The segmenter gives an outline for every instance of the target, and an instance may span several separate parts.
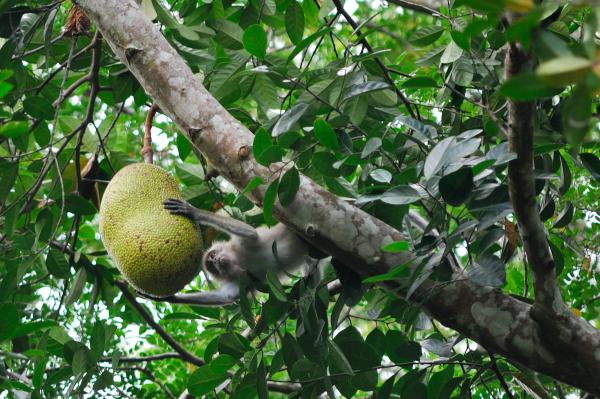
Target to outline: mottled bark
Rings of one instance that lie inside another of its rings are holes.
[[[261,166],[250,156],[241,157],[252,144],[253,135],[227,112],[201,85],[184,62],[171,47],[159,31],[138,9],[133,0],[108,0],[104,1],[82,0],[80,4],[99,28],[117,56],[125,63],[151,97],[205,155],[222,176],[241,189],[255,176],[270,182],[281,173],[281,165]],[[600,375],[600,334],[586,322],[571,315],[564,315],[565,319],[533,318],[530,306],[493,289],[481,287],[467,280],[460,280],[442,285],[427,281],[411,298],[423,303],[429,313],[446,325],[477,341],[490,350],[568,383],[592,392],[600,393],[600,381],[592,376]],[[403,238],[400,233],[381,221],[331,194],[303,175],[299,191],[293,203],[285,208],[276,202],[273,213],[279,220],[362,275],[379,274],[410,259],[410,254],[393,254],[381,251],[383,245]],[[251,200],[261,206],[266,184],[248,194]]]

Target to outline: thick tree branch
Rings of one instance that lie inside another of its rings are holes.
[[[532,270],[536,305],[555,313],[561,313],[568,312],[561,296],[556,280],[556,272],[554,262],[547,239],[546,230],[540,218],[536,199],[535,184],[535,179],[533,171],[533,143],[535,103],[531,101],[525,102],[508,100],[508,135],[509,149],[517,154],[517,158],[511,161],[508,168],[508,178],[510,197],[523,241],[528,260]],[[511,43],[506,54],[505,65],[505,76],[509,79],[524,72],[531,71],[531,55],[518,44]]]
[[[135,76],[150,96],[203,153],[220,174],[241,190],[254,178],[259,177],[268,183],[286,168],[279,164],[263,167],[251,157],[239,158],[240,149],[251,147],[254,137],[251,132],[229,114],[202,86],[182,59],[168,43],[157,28],[144,16],[132,0],[79,0],[82,7],[103,33],[105,40]],[[423,304],[428,312],[448,327],[456,330],[475,340],[489,350],[536,370],[588,391],[600,393],[600,334],[589,324],[573,315],[565,314],[552,318],[533,312],[531,306],[492,288],[482,287],[466,279],[445,283],[425,282],[410,299]],[[411,259],[411,254],[383,252],[380,248],[393,241],[403,240],[401,234],[381,221],[331,194],[306,177],[301,175],[300,187],[293,203],[284,208],[276,202],[273,212],[277,218],[313,243],[362,275],[380,274]],[[258,205],[262,204],[267,184],[248,193],[248,197]]]

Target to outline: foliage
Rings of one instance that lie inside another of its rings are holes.
[[[514,156],[506,146],[506,99],[537,100],[535,120],[535,169],[540,216],[546,225],[563,295],[573,311],[598,325],[600,306],[598,291],[598,129],[596,92],[600,89],[597,35],[600,10],[580,2],[459,0],[431,15],[373,2],[347,3],[358,26],[348,23],[332,1],[254,0],[248,2],[173,0],[142,0],[140,4],[214,96],[255,134],[253,156],[265,166],[281,160],[296,165],[270,186],[263,212],[218,177],[207,181],[206,165],[195,157],[190,144],[167,118],[156,116],[153,129],[157,163],[179,178],[186,199],[199,208],[222,209],[255,225],[273,224],[272,203],[290,204],[299,186],[299,172],[405,233],[406,241],[390,244],[385,250],[415,252],[414,273],[405,264],[363,283],[342,267],[328,265],[323,282],[315,275],[283,281],[271,277],[258,294],[224,309],[205,309],[138,299],[165,331],[207,364],[197,368],[176,354],[155,360],[142,358],[174,351],[123,297],[113,282],[120,277],[103,247],[98,232],[97,204],[109,178],[124,165],[141,160],[142,127],[151,99],[105,44],[94,61],[95,34],[69,36],[63,33],[70,2],[5,0],[0,2],[0,328],[0,397],[63,397],[98,394],[105,397],[175,397],[185,390],[198,397],[231,380],[220,396],[267,397],[267,380],[301,382],[303,398],[328,395],[422,398],[511,397],[507,390],[545,398],[577,390],[478,349],[476,344],[428,317],[409,296],[427,277],[448,280],[440,244],[453,251],[474,281],[501,289],[524,300],[532,299],[531,284],[511,210],[506,179],[507,165]],[[536,71],[504,82],[503,61],[507,41],[519,41],[536,53]],[[402,299],[370,283],[399,279],[407,282],[409,295]],[[411,208],[429,223],[423,231],[404,217]],[[526,12],[517,23],[507,26],[502,18],[507,9]],[[339,277],[344,285],[340,294],[330,294],[325,283]],[[210,283],[200,275],[188,289],[210,289]],[[216,238],[214,230],[203,231],[207,242]]]

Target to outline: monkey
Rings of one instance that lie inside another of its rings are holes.
[[[266,227],[255,228],[241,221],[196,208],[186,201],[169,198],[163,202],[163,207],[172,214],[187,217],[197,226],[206,225],[226,233],[231,237],[228,241],[215,241],[205,252],[202,259],[202,265],[205,272],[220,283],[216,290],[174,295],[166,298],[149,298],[155,300],[209,307],[230,305],[236,301],[241,294],[238,279],[246,272],[255,282],[264,282],[269,271],[281,276],[297,270],[311,258],[322,259],[329,256],[315,248],[281,222],[270,228]],[[410,211],[407,216],[416,225],[417,230],[425,231],[428,223],[415,212]],[[328,284],[333,291],[339,291],[339,280]]]
[[[239,279],[243,273],[248,273],[252,279],[265,282],[267,271],[273,271],[278,275],[283,275],[298,269],[305,263],[309,254],[308,244],[300,239],[298,235],[280,222],[271,228],[263,227],[255,228],[239,220],[218,215],[208,211],[197,209],[186,201],[175,199],[166,199],[163,204],[165,209],[172,214],[184,216],[193,221],[197,226],[204,225],[210,226],[230,235],[230,239],[226,241],[216,241],[205,251],[202,261],[204,271],[221,284],[217,290],[187,294],[178,294],[163,299],[173,303],[191,303],[202,306],[221,306],[233,303],[240,296]]]

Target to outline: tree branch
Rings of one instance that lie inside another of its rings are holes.
[[[164,341],[180,355],[182,359],[197,366],[203,366],[205,362],[188,351],[184,348],[169,334],[159,325],[142,305],[138,303],[133,295],[129,290],[127,283],[119,281],[115,281],[115,285],[119,288],[125,298],[143,318],[158,334]]]
[[[181,354],[174,352],[169,352],[165,353],[138,357],[119,358],[119,363],[137,363],[157,361],[161,360],[170,359],[178,359],[183,360]],[[101,362],[112,362],[112,357],[104,357],[99,360]]]
[[[510,197],[523,241],[526,254],[534,277],[533,284],[535,295],[535,305],[540,306],[547,311],[555,313],[569,312],[562,299],[556,280],[556,272],[553,258],[548,242],[546,230],[540,218],[536,199],[535,180],[533,169],[533,140],[535,107],[535,101],[521,102],[513,100],[508,100],[508,137],[509,149],[517,154],[517,158],[509,162],[508,178]],[[505,70],[506,80],[523,73],[531,71],[532,67],[531,54],[516,43],[510,43],[506,53],[505,64]]]
[[[270,169],[259,164],[251,157],[239,159],[240,148],[252,147],[254,135],[222,107],[198,81],[184,61],[169,44],[158,29],[142,13],[133,0],[78,1],[103,33],[105,40],[136,77],[148,94],[206,157],[222,177],[242,191],[253,178],[260,177],[265,183],[246,195],[259,206],[263,203],[266,187],[276,177]],[[531,318],[533,307],[501,292],[463,279],[444,283],[425,281],[410,298],[423,305],[430,314],[445,325],[476,341],[489,350],[567,383],[595,393],[600,393],[600,333],[586,321],[569,314],[548,318],[541,314]],[[299,188],[294,201],[286,208],[275,202],[273,215],[322,250],[330,254],[362,276],[381,274],[412,259],[412,255],[405,252],[394,254],[380,249],[388,243],[404,239],[399,232],[371,215],[328,192],[305,176],[301,175]],[[283,164],[273,164],[271,168],[285,170]]]

